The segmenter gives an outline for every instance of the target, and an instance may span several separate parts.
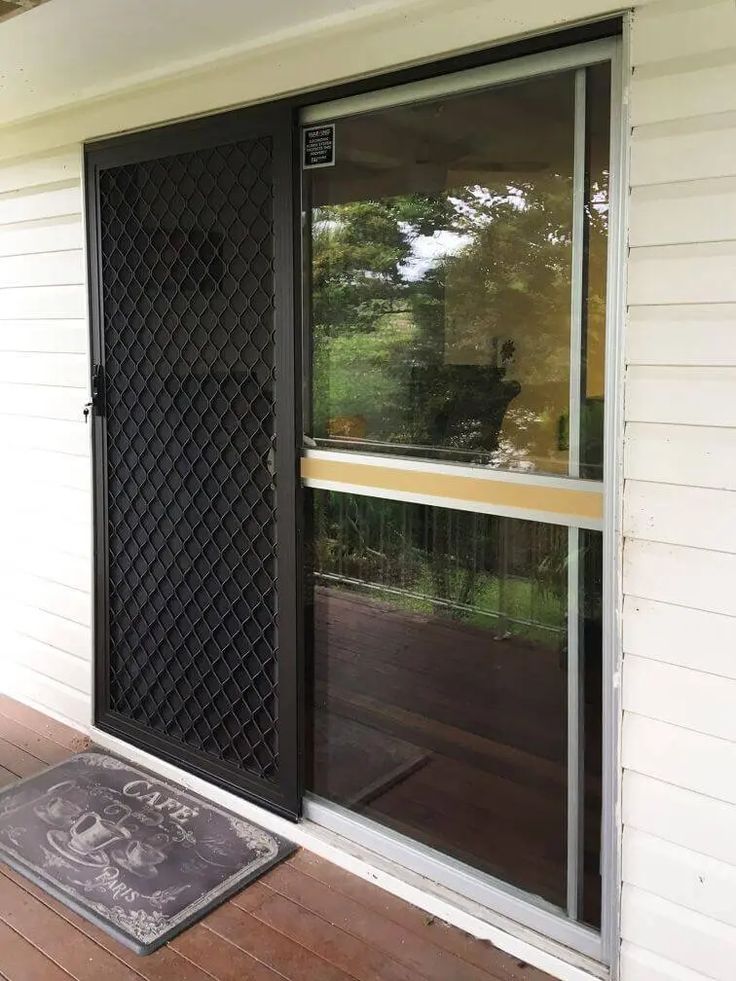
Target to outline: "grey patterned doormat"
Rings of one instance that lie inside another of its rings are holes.
[[[141,955],[150,953],[293,852],[294,844],[207,802],[201,797],[167,783],[106,753],[84,752],[0,792],[0,859]]]

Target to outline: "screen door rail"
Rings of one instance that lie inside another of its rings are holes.
[[[366,456],[336,451],[307,450],[301,461],[301,475],[304,486],[474,511],[548,523],[599,530],[602,526],[603,486],[598,482],[560,477],[504,472],[458,464],[445,464],[371,455]]]
[[[615,39],[604,38],[573,47],[540,53],[437,77],[404,84],[305,107],[300,111],[300,125],[326,123],[358,113],[369,112],[390,107],[442,98],[475,90],[609,61],[614,49]]]

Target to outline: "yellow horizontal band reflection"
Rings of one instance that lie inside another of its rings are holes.
[[[433,497],[489,507],[540,512],[573,517],[589,521],[600,521],[603,516],[603,493],[598,489],[587,490],[523,483],[499,477],[456,475],[429,470],[404,469],[344,461],[338,461],[306,457],[301,460],[301,477],[307,482],[327,482],[402,494]]]

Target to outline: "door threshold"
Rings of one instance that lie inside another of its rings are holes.
[[[465,901],[474,914],[497,924],[506,930],[532,939],[538,945],[553,945],[552,950],[574,951],[592,964],[602,965],[600,934],[591,928],[566,917],[563,911],[541,898],[490,875],[388,827],[327,800],[308,794],[304,802],[304,816],[315,824],[364,849],[373,857],[383,859],[389,868],[401,870],[402,876],[416,874],[424,884],[430,884],[452,899],[454,904]]]
[[[214,802],[288,839],[353,874],[375,884],[401,899],[474,936],[488,941],[501,950],[563,981],[588,981],[610,978],[610,973],[603,965],[532,931],[431,880],[388,859],[309,819],[305,819],[296,824],[107,733],[92,726],[88,734],[94,743],[146,768],[168,780],[172,780]]]

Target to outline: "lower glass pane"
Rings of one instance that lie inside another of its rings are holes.
[[[602,633],[601,608],[603,557],[601,532],[580,531],[580,579],[579,590],[581,615],[579,625],[581,692],[580,710],[582,717],[581,731],[583,742],[581,749],[583,764],[582,773],[581,874],[580,920],[596,928],[601,924],[601,889],[600,866],[602,790]]]
[[[539,523],[325,491],[313,491],[314,609],[312,750],[308,778],[309,790],[565,909],[567,897],[567,709],[568,528]],[[599,566],[584,553],[599,548],[600,535],[585,532],[581,536],[579,641],[584,650],[581,665],[600,658],[600,581],[589,570]],[[599,890],[596,829],[600,822],[599,779],[586,782],[584,828],[584,919],[596,926]],[[586,730],[599,735],[599,700],[584,684]]]

